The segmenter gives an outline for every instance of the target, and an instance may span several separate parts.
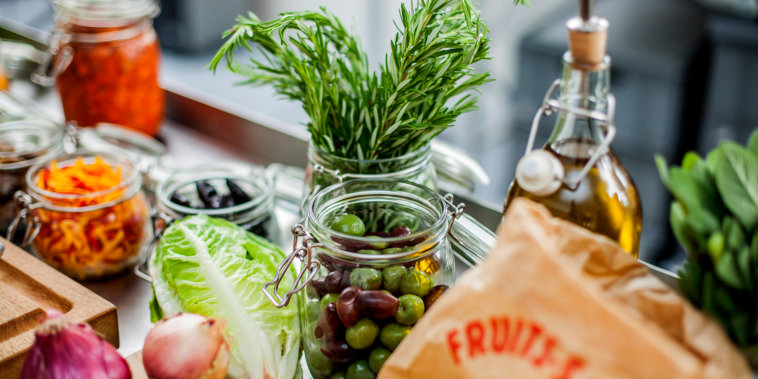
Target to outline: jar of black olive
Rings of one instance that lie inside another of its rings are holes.
[[[4,236],[17,211],[17,204],[14,198],[14,193],[25,188],[25,176],[30,167],[37,163],[49,160],[63,153],[64,148],[65,128],[52,122],[39,119],[27,119],[23,120],[0,123],[0,232]]]
[[[273,177],[262,168],[242,162],[222,162],[212,165],[176,170],[157,188],[157,211],[163,222],[171,222],[189,215],[202,214],[227,220],[257,235],[265,238],[275,243],[279,242],[279,231],[274,212]]]
[[[292,252],[280,268],[278,276],[264,286],[264,292],[276,306],[284,306],[296,295],[300,302],[304,352],[309,369],[314,378],[326,378],[338,374],[348,377],[375,377],[386,359],[408,334],[423,315],[453,282],[455,274],[453,253],[450,242],[452,225],[463,214],[464,204],[453,204],[451,195],[442,196],[429,188],[409,181],[385,179],[356,179],[330,186],[317,193],[308,204],[304,223],[292,227],[295,240]],[[279,287],[282,278],[292,274],[287,271],[293,261],[300,267],[292,289]]]

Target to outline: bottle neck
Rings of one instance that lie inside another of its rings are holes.
[[[573,65],[571,55],[568,51],[563,57],[563,66],[561,82],[559,89],[559,101],[569,108],[578,108],[589,111],[607,112],[607,98],[610,88],[610,58],[606,56],[602,64],[596,70],[590,71],[580,69]],[[601,144],[604,134],[599,121],[573,113],[562,110],[557,113],[557,120],[548,144],[556,152],[572,155],[576,158],[588,158],[585,151],[561,152],[562,147],[569,142],[578,142],[584,146]]]

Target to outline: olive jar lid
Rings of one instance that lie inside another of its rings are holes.
[[[53,0],[53,6],[57,14],[74,17],[80,20],[99,21],[107,21],[137,19],[145,17],[153,17],[157,15],[159,11],[159,6],[156,0]]]
[[[27,119],[0,123],[0,170],[17,169],[31,166],[37,162],[55,157],[63,152],[63,145],[65,130],[62,126],[52,122],[40,119]]]

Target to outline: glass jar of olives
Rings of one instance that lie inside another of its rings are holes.
[[[159,186],[157,194],[158,209],[164,219],[175,220],[189,215],[200,214],[222,218],[232,222],[255,234],[278,243],[278,226],[274,218],[274,204],[273,179],[264,169],[242,162],[227,162],[216,165],[177,170]]]
[[[284,306],[299,290],[306,289],[299,297],[301,304],[301,325],[306,362],[314,378],[327,378],[337,373],[349,378],[373,378],[392,352],[410,332],[417,322],[454,280],[454,261],[448,234],[453,223],[463,212],[463,204],[454,206],[450,195],[443,197],[429,188],[407,181],[379,179],[356,179],[330,186],[316,194],[308,205],[305,222],[294,227],[295,240],[292,252],[278,270],[283,273],[296,258],[302,262],[297,284],[283,295],[279,290],[278,277],[265,285],[264,290],[271,301],[278,306]]]

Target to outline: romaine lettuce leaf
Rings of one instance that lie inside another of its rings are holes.
[[[185,218],[167,228],[150,261],[150,273],[153,279],[153,288],[158,307],[153,307],[155,312],[170,316],[179,312],[189,312],[227,319],[228,332],[232,339],[230,374],[237,377],[256,378],[268,377],[286,379],[296,376],[300,349],[300,337],[297,301],[292,301],[288,307],[277,309],[268,300],[262,292],[262,284],[274,278],[278,264],[286,257],[282,251],[266,240],[248,232],[225,220],[199,215]],[[281,287],[290,289],[296,274],[290,270]]]

